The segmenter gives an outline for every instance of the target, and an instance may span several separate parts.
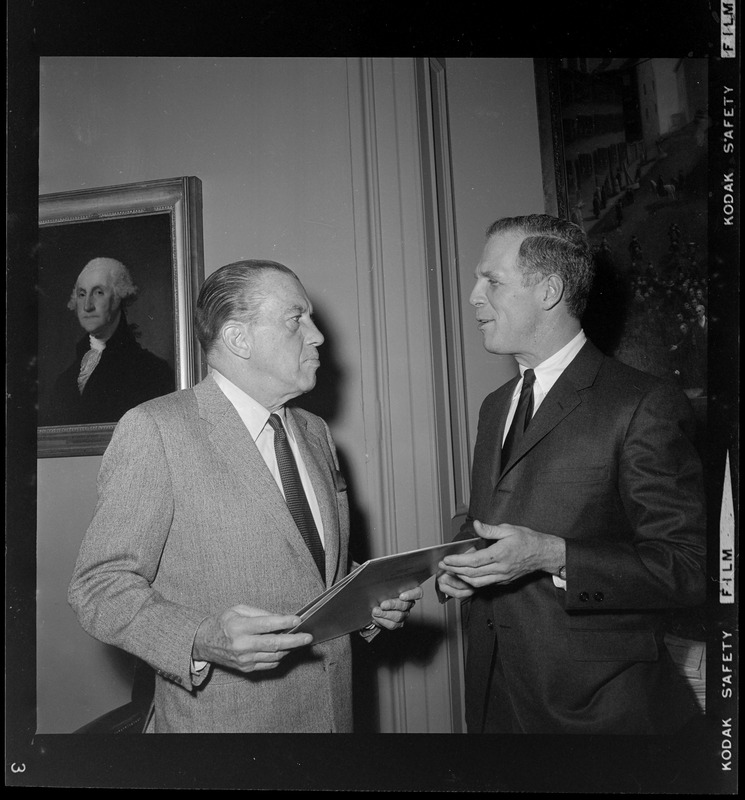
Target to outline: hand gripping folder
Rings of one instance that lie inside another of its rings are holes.
[[[303,621],[288,632],[293,633],[307,632],[313,635],[315,644],[332,639],[363,628],[371,622],[373,608],[386,599],[396,598],[400,593],[419,586],[436,573],[439,561],[445,556],[460,553],[481,545],[482,540],[476,537],[368,560],[296,613]]]

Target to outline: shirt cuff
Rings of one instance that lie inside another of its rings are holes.
[[[556,575],[552,575],[552,579],[555,586],[566,591],[567,584],[565,579],[564,581]]]

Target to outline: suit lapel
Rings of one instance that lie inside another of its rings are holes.
[[[581,391],[592,385],[604,357],[601,352],[588,341],[561,375],[544,399],[509,462],[505,465],[495,484],[502,480],[505,474],[539,442],[558,425],[582,402]],[[507,412],[506,408],[500,416],[503,431]]]
[[[200,417],[208,426],[207,435],[216,450],[242,485],[249,486],[261,497],[265,508],[274,518],[278,528],[311,572],[318,573],[312,557],[294,521],[283,496],[264,460],[236,410],[212,378],[208,377],[194,388],[198,404]]]

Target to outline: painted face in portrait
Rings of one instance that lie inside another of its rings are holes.
[[[119,322],[121,301],[115,291],[111,267],[104,260],[99,259],[85,267],[78,277],[75,291],[76,313],[81,326],[88,334],[98,338],[105,338],[111,335]]]

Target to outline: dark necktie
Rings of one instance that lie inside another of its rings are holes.
[[[303,538],[307,545],[313,557],[321,575],[325,579],[325,554],[298,471],[297,465],[288,440],[287,435],[281,420],[276,414],[270,414],[269,423],[274,430],[274,447],[287,505]]]
[[[502,468],[506,466],[517,447],[532,417],[533,403],[533,386],[535,379],[535,372],[531,369],[526,369],[523,375],[523,382],[518,402],[513,420],[502,448],[501,460]]]

